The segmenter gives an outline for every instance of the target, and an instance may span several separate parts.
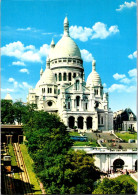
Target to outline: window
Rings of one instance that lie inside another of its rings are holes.
[[[71,73],[69,73],[68,78],[69,76],[69,81],[71,81]]]
[[[57,63],[57,61],[54,62]]]
[[[60,72],[59,75],[59,81],[62,81],[62,76]]]
[[[50,89],[48,87],[48,93],[50,93]]]
[[[63,60],[63,62],[66,62],[66,60]]]
[[[76,98],[76,105],[79,106],[80,102],[80,97],[78,95]]]
[[[55,74],[56,82],[57,80],[57,74]]]
[[[67,80],[66,77],[66,73],[64,73],[63,76],[63,80],[66,81]]]
[[[79,90],[79,80],[77,80],[76,83],[76,90]]]
[[[68,61],[69,62],[71,62],[70,58]]]
[[[86,104],[86,111],[87,109],[87,102]]]
[[[73,63],[76,63],[76,60],[73,60]]]
[[[101,116],[101,124],[103,124],[103,116]]]
[[[70,109],[70,102],[68,102],[68,109]]]
[[[74,79],[76,77],[76,73],[74,73],[73,76]]]
[[[62,62],[62,60],[58,60],[58,62]]]
[[[58,96],[60,93],[60,89],[58,89]]]
[[[45,96],[43,96],[43,100],[45,100]]]
[[[50,101],[46,104],[48,104],[48,106],[52,106],[52,101]]]
[[[54,88],[54,94],[58,93],[57,92],[56,88]]]
[[[52,93],[52,88],[50,88],[50,93]]]

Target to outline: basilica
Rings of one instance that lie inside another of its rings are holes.
[[[92,71],[89,75],[85,83],[84,75],[83,60],[81,56],[80,50],[77,45],[74,41],[69,34],[69,24],[67,16],[64,21],[64,32],[62,37],[56,45],[52,39],[50,51],[46,61],[46,68],[44,71],[41,67],[40,74],[40,79],[37,83],[34,89],[30,89],[27,98],[27,103],[33,103],[37,104],[37,109],[46,111],[50,113],[57,113],[68,128],[68,129],[72,129],[76,128],[81,132],[93,130],[94,131],[98,130],[107,131],[113,129],[113,113],[109,107],[108,93],[104,93],[102,84],[101,79],[99,75],[96,70],[96,63],[93,59],[92,66]]]

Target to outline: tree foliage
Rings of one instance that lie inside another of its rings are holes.
[[[86,153],[82,151],[74,152],[76,151],[71,150],[72,142],[70,138],[69,134],[66,130],[66,126],[62,123],[57,115],[48,113],[43,111],[31,111],[28,114],[29,117],[26,116],[26,123],[24,126],[24,131],[27,139],[27,143],[28,149],[34,161],[34,169],[40,179],[43,183],[46,189],[47,194],[62,194],[67,193],[71,194],[76,193],[91,193],[93,189],[93,184],[99,176],[99,172],[94,165],[94,161],[92,157],[86,155]]]
[[[127,181],[123,181],[123,182],[113,179],[104,178],[102,182],[97,184],[96,188],[95,189],[92,194],[135,194],[136,192],[134,188],[134,185],[131,184]]]

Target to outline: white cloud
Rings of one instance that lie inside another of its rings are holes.
[[[28,28],[18,28],[17,31],[31,31],[33,29],[30,27],[26,27]]]
[[[131,81],[131,79],[125,78],[124,78],[119,81],[122,83],[129,84]]]
[[[16,88],[18,84],[17,80],[16,82],[14,78],[9,78],[8,81],[14,84],[14,88]]]
[[[10,82],[14,82],[16,80],[13,78],[9,78],[8,81]]]
[[[24,62],[18,61],[14,62],[12,62],[12,65],[21,66],[26,66]]]
[[[107,87],[106,83],[103,83],[103,87]]]
[[[129,86],[121,84],[115,84],[111,85],[111,87],[107,90],[110,92],[115,92],[115,91],[119,93],[124,92],[128,92],[129,93],[135,91],[136,91],[137,87],[136,89],[136,86]]]
[[[29,73],[28,69],[20,69],[19,72],[24,73],[30,74]]]
[[[22,82],[23,83],[19,84],[19,87],[23,89],[27,88],[28,89],[29,89],[33,87],[26,82]]]
[[[69,30],[70,30],[70,36],[75,39],[80,39],[82,41],[87,41],[90,36],[92,35],[92,29],[90,28],[84,27],[84,28],[80,26],[77,27],[76,24],[75,26],[71,26]]]
[[[80,49],[81,55],[84,61],[89,62],[91,62],[94,58],[90,52],[84,49],[82,49],[81,51]]]
[[[107,29],[107,25],[103,23],[99,22],[95,23],[92,27],[92,28],[85,27],[79,26],[71,26],[70,29],[70,33],[71,37],[75,39],[80,39],[78,40],[85,42],[86,40],[87,42],[89,38],[94,39],[98,38],[103,39],[104,39],[111,35],[115,34],[119,32],[118,26],[117,25],[111,26],[108,28]]]
[[[133,54],[128,55],[128,58],[131,59],[137,58],[137,51],[133,52]]]
[[[31,45],[27,46],[23,46],[25,45],[19,41],[15,42],[9,44],[5,44],[7,45],[3,47],[1,49],[1,55],[9,56],[10,57],[14,57],[20,60],[21,62],[22,60],[22,63],[27,61],[28,62],[35,62],[33,63],[37,62],[42,63],[42,58],[47,56],[48,54],[48,50],[49,52],[50,46],[46,44],[45,44],[40,47],[40,49],[36,49],[35,46]],[[18,64],[19,66],[19,62],[18,60]]]
[[[130,77],[137,77],[137,69],[133,69],[128,72],[128,73]]]
[[[14,92],[14,89],[8,89],[10,88],[3,89],[2,87],[1,91],[4,92]]]
[[[115,33],[119,32],[118,26],[117,25],[113,26],[112,26],[109,28],[106,27],[108,26],[103,23],[99,22],[98,22],[96,23],[95,24],[92,28],[93,29],[93,33],[91,38],[94,39],[98,38],[103,39],[104,39],[113,34],[117,34]]]
[[[121,4],[118,9],[115,10],[117,11],[121,11],[126,8],[131,8],[137,6],[137,3],[133,1],[129,2],[126,2],[125,0],[124,4]]]
[[[46,44],[44,44],[40,47],[39,54],[41,57],[46,57],[48,54],[50,49],[50,45]]]
[[[117,80],[121,79],[126,77],[125,74],[119,74],[117,73],[113,75],[114,79]]]

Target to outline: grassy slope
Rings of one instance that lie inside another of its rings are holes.
[[[125,133],[115,133],[116,135],[125,141],[128,142],[129,139],[137,139],[137,133],[133,134],[131,134],[127,132]]]
[[[20,144],[20,146],[24,160],[27,170],[28,174],[29,174],[30,182],[33,186],[34,184],[34,192],[35,190],[34,194],[42,194],[40,188],[40,186],[37,179],[35,174],[33,170],[33,161],[29,155],[27,149],[26,145]]]
[[[127,175],[120,175],[122,176],[118,176],[118,177],[114,179],[117,180],[118,180],[122,182],[124,181],[128,181],[129,183],[133,184],[136,191],[137,191],[137,183],[131,176]]]
[[[17,166],[16,158],[14,152],[13,147],[10,143],[8,146],[9,150],[9,154],[11,157],[11,166]],[[14,175],[14,179],[19,179],[20,181],[20,177],[18,173],[15,173]]]

